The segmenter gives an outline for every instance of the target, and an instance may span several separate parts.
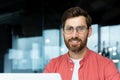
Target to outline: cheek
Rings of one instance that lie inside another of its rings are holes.
[[[83,41],[87,38],[85,37],[88,37],[88,33],[84,34],[82,34],[78,36],[77,37]],[[63,38],[67,41],[72,38],[72,35],[67,35],[63,34]]]
[[[72,36],[68,35],[63,34],[63,38],[66,40],[70,39],[71,37]]]
[[[64,36],[64,39],[67,43],[70,38],[67,36]]]
[[[80,38],[83,42],[88,36],[88,34],[83,34],[85,35],[81,35]]]

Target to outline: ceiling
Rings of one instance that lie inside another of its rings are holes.
[[[118,0],[53,0],[55,1],[47,0],[39,0],[41,1],[37,0],[0,0],[0,15],[7,14],[5,13],[10,13],[18,11],[23,10],[22,15],[30,15],[35,13],[39,13],[39,14],[44,16],[45,14],[45,16],[49,15],[50,17],[50,14],[53,19],[56,18],[60,18],[59,14],[60,15],[61,15],[65,9],[70,8],[68,7],[76,6],[76,5],[81,7],[87,10],[88,12],[91,16],[93,20],[93,23],[96,23],[102,25],[109,25],[120,24],[120,6]],[[52,16],[53,15],[55,16]]]

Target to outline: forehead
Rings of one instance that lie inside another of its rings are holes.
[[[83,16],[77,16],[79,17],[75,17],[67,19],[65,23],[65,26],[87,26],[86,22],[86,18]]]

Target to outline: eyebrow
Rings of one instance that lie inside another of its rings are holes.
[[[78,27],[85,27],[86,29],[86,26],[81,26],[83,25],[79,26],[75,26]],[[68,26],[70,25],[66,26],[64,27],[74,27],[72,26]]]
[[[70,27],[74,27],[72,26],[65,26],[66,28]]]

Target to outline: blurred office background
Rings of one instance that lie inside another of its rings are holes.
[[[66,53],[67,49],[64,43],[63,38],[61,31],[61,23],[60,21],[63,11],[70,7],[75,6],[79,6],[87,10],[88,12],[91,16],[93,20],[92,26],[93,30],[92,36],[88,39],[88,47],[96,52],[101,55],[109,58],[114,61],[115,64],[119,71],[120,71],[120,36],[119,38],[120,32],[120,6],[118,0],[58,0],[54,1],[48,0],[31,0],[33,1],[25,0],[0,0],[0,73],[33,73],[42,72],[45,66],[49,61],[50,59],[55,57]]]

